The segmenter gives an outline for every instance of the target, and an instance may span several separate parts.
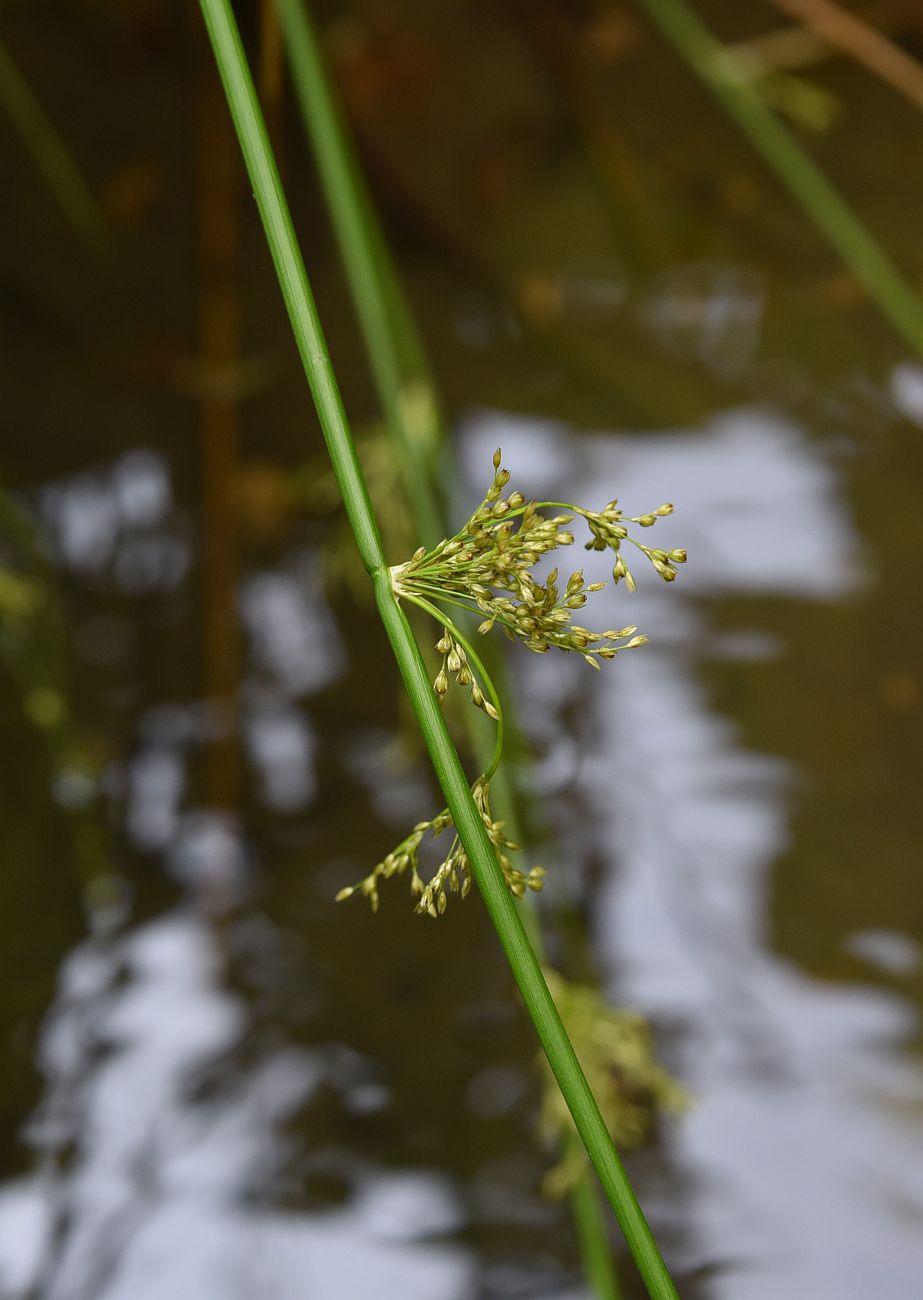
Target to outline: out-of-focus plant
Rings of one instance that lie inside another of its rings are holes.
[[[597,988],[568,981],[546,968],[546,978],[614,1141],[622,1150],[637,1147],[647,1140],[658,1113],[680,1114],[688,1103],[687,1094],[663,1066],[657,1061],[649,1025],[642,1015],[609,1005]],[[541,1112],[541,1128],[549,1143],[559,1148],[562,1129],[573,1132],[572,1120],[543,1058],[539,1062],[545,1081]],[[547,1194],[560,1197],[570,1192],[586,1172],[586,1156],[578,1142],[564,1143],[559,1160],[546,1175],[544,1185]]]
[[[105,236],[105,220],[92,192],[66,143],[4,45],[0,42],[0,104],[20,134],[38,169],[72,229],[91,248],[99,247]]]
[[[917,352],[923,355],[923,302],[874,236],[789,130],[767,106],[757,87],[749,82],[733,52],[716,39],[687,0],[636,0],[691,70],[698,77],[840,257],[896,332]]]

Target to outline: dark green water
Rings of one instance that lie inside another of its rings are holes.
[[[331,900],[436,804],[373,613],[329,572],[337,524],[292,489],[319,470],[321,447],[242,177],[221,170],[226,141],[193,11],[135,5],[11,8],[1,35],[83,167],[113,229],[101,256],[76,242],[12,127],[0,122],[6,177],[0,281],[2,479],[52,560],[47,572],[4,525],[0,554],[43,593],[42,617],[4,627],[0,711],[4,743],[0,901],[0,1297],[60,1300],[412,1297],[458,1300],[585,1296],[568,1211],[539,1194],[550,1156],[535,1140],[534,1044],[476,897],[432,925],[414,917],[395,882],[378,917]],[[922,994],[920,572],[923,531],[923,362],[906,354],[815,234],[632,9],[407,4],[328,6],[329,35],[378,199],[453,418],[465,502],[475,500],[497,443],[526,493],[679,507],[661,535],[691,552],[680,582],[614,598],[653,643],[602,677],[520,653],[510,660],[535,761],[526,774],[536,846],[579,915],[606,992],[650,1018],[664,1059],[695,1099],[629,1164],[685,1297],[917,1297],[923,1272],[923,1089],[918,1062]],[[801,135],[916,285],[922,284],[918,115],[844,60],[825,60],[804,73],[839,111],[827,133]],[[311,169],[287,109],[280,131],[287,180],[351,417],[369,423],[376,404]],[[765,30],[773,11],[712,4],[708,15],[734,38]],[[221,326],[240,319],[236,362]]]

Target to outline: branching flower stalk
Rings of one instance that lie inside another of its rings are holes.
[[[630,534],[629,523],[647,529],[674,510],[668,502],[649,513],[627,518],[614,499],[599,513],[571,503],[527,501],[520,491],[505,492],[511,477],[497,448],[493,458],[494,477],[482,501],[460,531],[429,550],[421,546],[407,562],[390,568],[391,587],[396,598],[412,603],[440,624],[441,634],[434,647],[441,662],[432,687],[441,704],[453,683],[470,691],[470,702],[498,724],[493,761],[471,786],[473,799],[497,856],[506,886],[517,899],[542,888],[545,872],[540,866],[523,873],[508,856],[520,847],[506,835],[504,822],[493,818],[490,805],[490,781],[499,766],[503,749],[503,712],[498,693],[472,643],[439,605],[448,605],[482,617],[477,633],[487,635],[498,625],[509,638],[540,654],[553,649],[578,653],[593,668],[647,642],[635,625],[595,632],[573,622],[574,615],[606,582],[587,583],[581,568],[562,581],[556,566],[541,581],[533,571],[546,555],[576,542],[571,527],[576,517],[585,522],[590,534],[585,549],[614,552],[613,581],[635,591],[635,580],[621,551],[624,541],[638,548],[664,581],[672,582],[687,557],[685,549],[664,550],[647,545]],[[436,917],[446,912],[448,891],[467,897],[472,879],[467,855],[456,834],[428,884],[420,875],[418,854],[427,835],[435,839],[454,826],[447,808],[430,820],[420,822],[360,883],[339,891],[338,902],[360,893],[378,910],[380,882],[409,872],[416,912]],[[562,509],[569,513],[548,516],[543,511]]]
[[[293,332],[358,549],[375,593],[376,606],[457,831],[471,864],[472,873],[528,1013],[573,1120],[627,1241],[651,1300],[677,1300],[677,1292],[560,1017],[508,889],[463,768],[430,685],[421,653],[396,593],[328,351],[234,16],[229,0],[199,0]]]

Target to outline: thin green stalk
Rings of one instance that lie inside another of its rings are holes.
[[[816,225],[900,336],[919,353],[923,354],[923,303],[879,243],[797,141],[765,105],[757,90],[743,79],[733,55],[712,34],[686,0],[636,0],[683,59],[704,84]]]
[[[361,330],[371,360],[377,390],[406,485],[408,503],[418,536],[430,545],[448,531],[443,508],[433,487],[434,454],[449,443],[436,387],[373,202],[320,47],[307,0],[276,0],[285,36],[286,51],[305,132],[310,141]],[[569,1197],[588,1277],[600,1300],[618,1300],[619,1286],[597,1190],[587,1175]],[[484,771],[493,774],[493,802],[514,840],[521,840],[516,803],[506,770],[496,764],[502,737],[498,735],[491,754],[492,739],[484,719],[466,709],[463,714],[475,753]],[[543,959],[543,942],[537,913],[527,900],[522,909],[522,920],[533,948]],[[480,664],[495,707],[503,715],[492,681]],[[566,1144],[578,1140],[570,1134],[561,1135]],[[408,419],[417,416],[417,424],[408,428]],[[417,400],[408,404],[407,394],[416,394]],[[461,638],[470,654],[471,644]]]
[[[48,186],[73,230],[89,246],[95,248],[102,243],[105,233],[105,221],[94,197],[65,143],[6,48],[0,43],[0,102],[23,139]]]
[[[550,1065],[590,1157],[618,1219],[652,1300],[676,1300],[677,1294],[562,1023],[501,872],[431,686],[425,665],[405,614],[394,595],[376,521],[361,472],[311,292],[229,0],[199,0],[302,362],[315,403],[335,474],[364,565],[371,576],[377,607],[435,770],[476,881]]]
[[[622,1300],[622,1293],[612,1259],[601,1205],[596,1188],[590,1177],[581,1176],[575,1182],[569,1194],[571,1211],[577,1230],[586,1276],[599,1300]],[[564,1135],[563,1142],[577,1142],[572,1135]]]

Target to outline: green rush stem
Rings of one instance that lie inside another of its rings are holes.
[[[923,303],[873,235],[790,132],[767,107],[757,91],[743,80],[731,53],[712,34],[686,0],[636,0],[641,7],[726,112],[850,269],[894,329],[917,353],[923,353]]]
[[[303,126],[317,161],[319,178],[329,210],[336,214],[333,228],[389,429],[396,435],[402,451],[399,460],[409,498],[415,501],[423,540],[431,545],[440,535],[440,520],[428,481],[439,420],[434,387],[427,373],[422,350],[409,312],[403,306],[401,286],[392,270],[370,198],[327,73],[305,0],[275,0],[284,34],[286,50]],[[414,418],[414,394],[425,394],[423,422]]]
[[[483,775],[487,781],[494,775],[501,761],[504,742],[504,719],[502,705],[494,684],[482,661],[470,642],[454,623],[436,606],[417,594],[411,594],[404,592],[401,598],[413,603],[437,621],[461,643],[482,679],[492,703],[498,714],[496,738],[494,752],[490,765]]]
[[[676,1290],[568,1037],[503,876],[463,768],[436,701],[424,661],[405,614],[394,594],[375,518],[364,481],[250,73],[229,0],[199,0],[296,343],[314,401],[334,471],[362,561],[370,575],[378,611],[462,845],[539,1040],[646,1285],[651,1300],[678,1300]]]

